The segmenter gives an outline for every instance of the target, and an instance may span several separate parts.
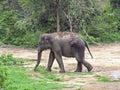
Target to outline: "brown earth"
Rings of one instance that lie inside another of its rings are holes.
[[[63,81],[56,83],[65,84],[71,87],[72,88],[67,88],[62,90],[81,90],[79,89],[86,90],[120,90],[120,82],[105,82],[101,82],[96,79],[96,76],[103,76],[111,78],[113,80],[118,80],[120,81],[120,43],[116,43],[112,44],[101,44],[98,46],[90,46],[90,49],[94,57],[92,60],[87,50],[86,51],[86,60],[92,64],[94,68],[93,67],[92,74],[86,73],[87,71],[85,67],[83,68],[83,72],[85,73],[74,73],[73,71],[75,70],[76,66],[76,60],[73,58],[69,58],[63,57],[63,61],[65,66],[66,71],[67,72],[63,74],[59,73],[59,70],[58,65],[55,60],[54,65],[52,70],[52,74],[53,73],[57,75],[63,79]],[[32,72],[34,65],[35,67],[36,62],[37,52],[37,50],[33,49],[15,48],[11,48],[6,46],[1,46],[0,49],[0,55],[4,53],[8,53],[13,54],[14,57],[21,58],[29,59],[35,61],[33,64],[28,65]],[[47,65],[48,58],[49,52],[49,50],[45,51],[44,51],[42,55],[42,59],[41,64],[45,66]]]

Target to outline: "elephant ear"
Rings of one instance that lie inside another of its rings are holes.
[[[40,36],[39,43],[39,45],[43,45],[44,43],[44,36],[42,36],[44,35]]]

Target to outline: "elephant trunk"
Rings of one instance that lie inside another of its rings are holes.
[[[34,70],[39,66],[41,58],[41,52],[43,51],[38,50],[37,62],[36,66],[35,66]]]

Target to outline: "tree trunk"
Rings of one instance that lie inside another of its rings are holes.
[[[57,20],[56,18],[57,26],[57,32],[61,31],[60,30],[60,0],[58,0],[56,1],[57,7],[56,14]]]

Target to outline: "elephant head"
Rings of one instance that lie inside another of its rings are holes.
[[[52,35],[48,34],[43,34],[40,38],[39,43],[38,47],[39,45],[38,50],[43,50],[50,49],[51,48],[52,40]]]

